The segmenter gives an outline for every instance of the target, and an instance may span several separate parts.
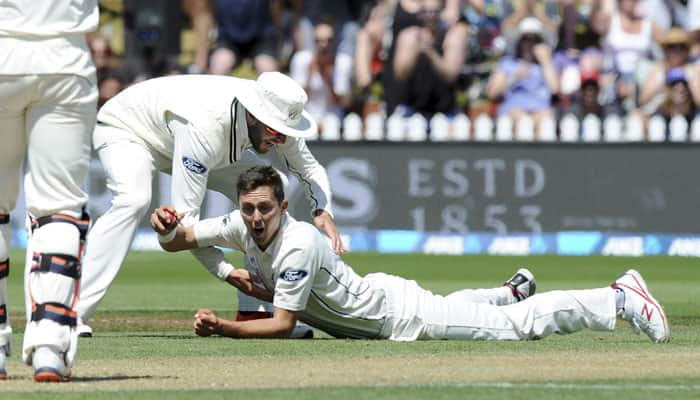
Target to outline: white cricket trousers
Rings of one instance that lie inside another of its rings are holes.
[[[493,295],[498,289],[485,290],[486,296],[475,296],[475,291],[469,289],[455,292],[446,296],[436,295],[422,288],[414,281],[384,274],[370,274],[373,284],[385,290],[389,313],[383,334],[389,339],[400,341],[443,339],[484,340],[523,340],[538,339],[555,333],[564,334],[571,333],[587,328],[595,330],[614,330],[616,320],[615,291],[609,287],[585,290],[572,290],[552,291],[532,296],[521,302],[510,304],[493,300]]]
[[[15,206],[19,187],[20,170],[24,159],[24,186],[27,212],[34,219],[59,214],[77,219],[81,218],[87,195],[83,188],[89,169],[91,136],[96,114],[97,90],[94,82],[84,77],[70,74],[41,75],[0,75],[0,216],[8,215]],[[32,304],[59,303],[66,307],[60,311],[69,314],[77,286],[77,280],[51,271],[31,273],[33,254],[63,254],[79,258],[78,229],[69,223],[47,223],[30,234],[25,263],[25,283],[26,315],[30,318]],[[52,346],[60,351],[69,351],[71,328],[50,319],[41,319],[35,322],[28,322],[25,336],[23,358],[29,363],[34,346]],[[11,330],[7,313],[7,278],[0,278],[0,315],[0,342],[0,346],[10,345]],[[0,264],[8,260],[11,236],[10,224],[0,222]]]

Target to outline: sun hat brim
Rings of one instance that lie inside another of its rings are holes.
[[[311,116],[306,110],[302,110],[301,117],[294,125],[290,125],[285,121],[271,114],[265,100],[261,94],[261,90],[257,81],[246,81],[243,86],[241,92],[236,94],[236,98],[240,101],[244,108],[254,116],[258,120],[267,126],[288,136],[304,138],[314,135],[318,129],[317,124]]]

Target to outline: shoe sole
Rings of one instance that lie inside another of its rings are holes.
[[[82,332],[78,334],[78,337],[87,338],[93,337],[93,334],[90,332]]]
[[[638,271],[632,269],[627,271],[625,275],[630,275],[636,283],[637,287],[629,286],[623,283],[618,285],[626,289],[632,290],[653,305],[661,316],[665,332],[662,338],[654,341],[656,343],[662,343],[670,341],[670,330],[668,324],[667,318],[662,306],[660,304],[649,292],[645,281]]]
[[[70,372],[67,376],[64,376],[56,370],[52,368],[41,368],[36,370],[34,376],[34,381],[42,383],[56,383],[67,382],[71,380],[71,376]]]

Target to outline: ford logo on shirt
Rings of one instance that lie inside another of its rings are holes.
[[[282,279],[289,282],[293,282],[301,280],[309,274],[305,271],[301,270],[286,270],[280,275],[281,279]]]
[[[182,159],[184,167],[189,170],[195,173],[199,174],[203,174],[207,171],[207,167],[195,160],[185,156]]]

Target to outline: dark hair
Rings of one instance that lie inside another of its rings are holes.
[[[276,170],[270,166],[254,166],[242,173],[239,178],[237,184],[237,194],[239,198],[242,193],[251,191],[263,186],[268,186],[272,187],[275,198],[281,203],[284,199],[284,189],[282,179]]]

